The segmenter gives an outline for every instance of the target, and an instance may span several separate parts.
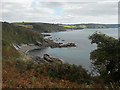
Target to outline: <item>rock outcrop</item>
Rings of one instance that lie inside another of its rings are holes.
[[[35,61],[39,64],[52,63],[61,63],[59,64],[63,63],[63,60],[62,60],[58,58],[51,57],[50,55],[46,54],[45,55],[44,53],[43,58],[39,57],[40,56],[35,56]]]
[[[48,36],[52,36],[49,34],[43,34],[44,37]]]
[[[38,41],[36,41],[36,45],[41,46],[42,46],[42,43]]]
[[[53,48],[57,48],[70,47],[76,47],[76,44],[74,43],[69,43],[65,44],[61,43],[57,43],[52,45],[49,47]]]
[[[61,45],[60,44],[59,48],[66,47],[76,47],[75,43],[69,43]]]
[[[61,62],[63,61],[58,58],[54,58],[47,54],[44,54],[43,56],[43,60],[44,58],[47,62],[54,63],[52,62],[57,63],[63,63]]]

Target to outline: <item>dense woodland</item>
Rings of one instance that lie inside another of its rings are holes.
[[[120,88],[120,77],[119,79],[120,73],[120,52],[119,54],[120,48],[120,41],[117,39],[107,36],[104,34],[99,33],[95,33],[88,38],[91,40],[91,43],[96,43],[97,45],[97,49],[91,52],[90,57],[91,62],[93,71],[89,72],[82,67],[83,66],[72,65],[67,63],[57,64],[49,64],[51,63],[45,64],[39,64],[35,62],[32,61],[34,60],[23,61],[21,57],[22,57],[20,53],[13,47],[12,43],[33,43],[37,41],[44,42],[44,40],[40,33],[36,32],[38,27],[39,29],[38,31],[42,30],[46,30],[47,24],[45,27],[45,24],[40,26],[42,28],[39,28],[39,25],[35,25],[36,29],[34,32],[33,28],[34,29],[33,27],[29,28],[22,27],[15,24],[11,24],[4,22],[3,25],[3,30],[2,35],[3,33],[2,42],[2,64],[3,84],[2,88],[112,88],[117,89],[115,88]],[[55,28],[57,28],[56,25]]]

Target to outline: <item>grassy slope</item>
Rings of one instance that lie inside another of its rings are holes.
[[[71,28],[75,29],[79,28],[77,29],[82,28],[118,28],[118,24],[74,24],[70,25],[59,25],[62,26],[68,29],[72,29]]]
[[[86,25],[59,25],[68,29],[72,29],[70,28],[75,29],[79,29],[86,28]]]
[[[2,47],[3,59],[5,62],[11,59],[13,60],[13,58],[15,58],[14,60],[17,58],[19,58],[20,54],[13,46],[13,43],[20,44],[26,43],[24,44],[31,43],[36,43],[36,41],[38,41],[42,43],[44,42],[44,40],[42,36],[38,33],[34,31],[32,31],[23,27],[16,27],[15,25],[8,23],[4,22],[3,24],[2,22],[2,30],[3,28],[2,33]]]
[[[28,23],[30,22],[26,23],[25,22],[21,23],[20,22],[18,23],[14,23],[15,25],[29,28],[33,30],[35,30],[41,32],[52,32],[63,31],[66,29],[64,27],[60,26],[57,24],[43,23]]]
[[[72,25],[59,25],[64,27],[67,28],[76,28],[76,26]]]
[[[44,40],[40,34],[34,31],[32,31],[26,28],[22,27],[16,27],[15,25],[7,23],[3,23],[2,26],[3,24],[3,33],[2,31],[3,35],[3,40],[8,42],[17,43],[35,43],[37,41],[43,42]]]

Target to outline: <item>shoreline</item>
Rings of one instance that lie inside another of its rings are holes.
[[[37,42],[36,44],[30,43],[32,44],[28,43],[30,44],[19,44],[21,45],[17,44],[13,44],[13,45],[16,49],[17,50],[21,53],[23,57],[22,56],[23,60],[28,61],[26,60],[33,59],[31,60],[35,61],[39,63],[39,61],[42,62],[40,61],[44,62],[45,60],[44,61],[44,56],[45,54],[42,55],[42,57],[35,55],[34,55],[29,52],[31,52],[35,50],[42,50],[46,48],[50,48],[48,47],[53,48],[65,48],[72,47],[76,47],[76,44],[74,43],[66,43],[68,44],[56,42],[53,40],[48,39],[50,38],[46,39],[44,38],[50,36],[51,36],[53,35],[47,34],[44,35],[43,33],[44,42],[43,43]],[[56,57],[47,54],[48,58],[48,63],[49,61],[56,62],[58,61],[59,62],[63,62],[65,61],[58,58],[54,58]]]

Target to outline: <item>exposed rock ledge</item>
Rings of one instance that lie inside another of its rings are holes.
[[[58,58],[51,57],[50,55],[46,54],[44,54],[43,57],[44,58],[42,58],[38,56],[36,56],[36,60],[39,64],[42,63],[63,63],[63,60],[62,60]]]
[[[57,48],[69,47],[76,47],[76,44],[74,43],[61,44],[63,43],[57,43],[53,45],[52,44],[51,48],[55,48],[59,47]]]

